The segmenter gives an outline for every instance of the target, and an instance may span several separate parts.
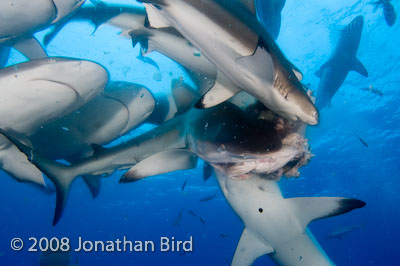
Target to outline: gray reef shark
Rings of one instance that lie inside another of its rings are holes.
[[[82,159],[93,155],[95,148],[110,142],[142,124],[153,112],[155,105],[155,100],[149,90],[141,85],[121,81],[110,83],[105,90],[83,106],[70,114],[48,123],[41,126],[34,134],[29,137],[32,147],[38,152],[51,159],[64,159],[71,163],[76,162]],[[100,179],[93,176],[83,176],[84,181],[88,186],[94,198],[100,193]]]
[[[29,0],[1,0],[0,5],[1,14],[0,21],[0,45],[13,47],[22,53],[29,59],[36,59],[48,56],[39,43],[35,38],[33,34],[48,27],[53,24],[67,17],[79,8],[86,1],[82,0],[37,0],[33,1]]]
[[[372,2],[370,4],[374,5],[374,13],[380,7],[382,7],[385,20],[388,26],[391,27],[395,24],[397,17],[397,15],[393,5],[391,2],[391,0],[380,0]]]
[[[65,165],[46,158],[34,150],[18,141],[12,134],[1,131],[26,154],[30,161],[34,164],[54,183],[57,192],[56,209],[53,224],[58,222],[62,214],[71,184],[77,176],[92,175],[108,175],[119,169],[129,169],[124,175],[120,182],[132,182],[142,178],[179,170],[191,169],[196,167],[198,157],[235,178],[245,178],[250,173],[274,174],[284,167],[290,165],[289,169],[298,167],[304,164],[303,158],[307,158],[309,153],[306,140],[294,133],[299,129],[295,122],[285,122],[283,130],[281,119],[263,120],[251,117],[240,108],[227,102],[212,108],[204,109],[192,109],[165,122],[158,127],[128,141],[110,148],[97,148],[95,154],[71,165]]]
[[[208,0],[147,0],[141,2],[145,3],[146,10],[150,26],[156,28],[174,27],[188,40],[195,46],[200,49],[206,58],[215,65],[220,72],[224,74],[229,81],[238,86],[230,88],[226,86],[213,88],[199,102],[198,107],[210,107],[230,98],[239,92],[236,88],[240,88],[256,98],[273,111],[286,118],[293,120],[299,119],[310,124],[318,124],[318,112],[299,81],[301,74],[286,58],[276,44],[255,17],[253,1],[245,1],[250,8],[237,1],[218,0],[214,1]],[[210,93],[218,97],[206,97]]]
[[[197,100],[204,94],[214,88],[220,88],[217,90],[239,90],[224,74],[218,71],[214,64],[204,57],[199,49],[194,46],[175,29],[171,27],[167,28],[157,29],[146,27],[146,13],[144,8],[133,7],[129,7],[118,5],[107,5],[101,2],[96,7],[84,7],[77,11],[69,20],[83,20],[88,21],[94,25],[95,29],[104,24],[108,24],[117,28],[121,31],[121,35],[132,39],[132,44],[134,48],[139,43],[141,47],[140,54],[138,58],[144,62],[152,65],[159,70],[158,64],[146,56],[152,52],[156,51],[175,61],[183,67],[197,87],[198,93]],[[64,21],[57,25],[44,39],[44,43],[48,44],[68,21]],[[218,94],[209,93],[206,97],[219,101]]]
[[[278,37],[280,32],[281,24],[281,12],[285,4],[286,0],[255,0],[256,12],[260,22],[275,41]]]
[[[319,245],[307,227],[310,222],[319,219],[343,214],[358,208],[365,206],[365,202],[355,199],[337,197],[283,198],[277,182],[255,174],[244,180],[233,179],[216,169],[215,173],[222,192],[232,208],[241,219],[245,226],[232,261],[232,266],[249,266],[259,257],[266,254],[278,265],[292,266],[296,265],[317,266],[334,265]]]
[[[78,109],[104,89],[108,81],[108,73],[103,67],[93,62],[79,59],[59,58],[44,58],[30,61],[5,68],[0,69],[0,93],[1,97],[0,114],[0,127],[7,132],[10,132],[25,140],[43,125]],[[40,185],[44,185],[42,174],[36,169],[16,147],[1,135],[0,140],[0,158],[1,168],[19,181],[29,181]]]
[[[93,145],[103,145],[123,135],[144,122],[150,115],[153,111],[155,106],[155,100],[151,92],[146,88],[141,85],[132,83],[119,81],[120,82],[112,82],[98,95],[79,109],[71,113],[56,120],[43,125],[32,135],[29,138],[32,144],[33,149],[37,151],[44,156],[53,159],[66,159],[71,162],[93,155]]]
[[[339,40],[331,56],[327,62],[323,64],[319,70],[315,74],[321,79],[317,90],[316,105],[320,110],[330,104],[331,99],[335,94],[343,83],[350,71],[355,71],[368,78],[368,73],[366,69],[356,56],[358,48],[360,43],[364,20],[362,16],[358,16],[350,22],[341,32]]]

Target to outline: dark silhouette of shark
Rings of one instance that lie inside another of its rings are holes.
[[[316,105],[320,110],[330,104],[330,100],[335,94],[343,83],[350,71],[355,71],[368,78],[368,73],[366,69],[356,56],[360,41],[364,22],[363,16],[358,16],[342,30],[339,40],[334,51],[328,61],[315,73],[320,79],[320,81],[317,93]]]

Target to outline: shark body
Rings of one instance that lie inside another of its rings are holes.
[[[108,81],[108,73],[104,68],[96,63],[84,60],[64,58],[47,58],[45,59],[37,59],[9,67],[0,70],[0,91],[2,102],[0,106],[0,127],[7,132],[11,132],[25,139],[36,132],[41,126],[49,122],[76,110],[94,97],[103,90]],[[44,185],[42,174],[31,164],[26,160],[26,156],[21,152],[5,138],[0,136],[0,162],[3,169],[19,181],[29,181],[40,185]]]
[[[9,47],[13,47],[23,54],[29,59],[35,59],[47,57],[46,53],[38,41],[33,35],[35,33],[46,28],[55,23],[69,16],[79,8],[86,1],[82,0],[38,0],[34,1],[26,0],[4,0],[0,2],[0,10],[2,11],[2,15],[0,18],[0,44]]]
[[[355,71],[366,77],[369,75],[366,69],[356,56],[358,48],[360,43],[364,20],[362,16],[358,16],[342,30],[339,40],[329,60],[321,66],[320,70],[315,73],[320,79],[320,81],[317,93],[316,105],[320,110],[330,104],[331,99],[335,94],[343,83],[350,71]]]
[[[318,120],[318,112],[300,84],[301,74],[286,58],[257,19],[254,13],[237,1],[186,0],[172,1],[165,0],[161,1],[150,1],[144,1],[150,26],[157,28],[173,27],[179,31],[184,37],[201,50],[205,57],[216,66],[218,70],[226,76],[229,81],[233,83],[239,88],[247,92],[262,102],[273,111],[286,118],[293,120],[299,119],[310,124],[316,124]],[[229,87],[217,88],[208,91],[216,96],[210,97],[206,94],[199,103],[198,107],[210,107],[230,98],[240,91],[233,89],[229,91]],[[217,97],[219,101],[211,101]]]
[[[244,180],[233,179],[216,169],[215,174],[223,194],[235,212],[242,220],[245,226],[232,261],[233,266],[249,266],[259,257],[266,254],[278,265],[292,266],[297,265],[307,266],[312,265],[317,266],[334,265],[316,241],[307,227],[309,223],[315,220],[342,214],[365,205],[362,201],[354,199],[331,197],[299,198],[283,198],[277,182],[255,174]]]
[[[237,178],[246,178],[246,174],[254,172],[270,174],[281,168],[286,164],[293,162],[290,168],[302,163],[300,159],[309,151],[302,138],[293,137],[293,134],[287,133],[283,137],[275,130],[273,121],[258,120],[248,116],[244,111],[229,102],[211,108],[200,110],[194,108],[183,114],[169,120],[152,130],[127,142],[111,148],[98,149],[95,154],[69,166],[55,162],[44,157],[39,153],[24,145],[10,135],[6,134],[29,158],[37,167],[51,179],[57,188],[57,200],[54,224],[59,220],[71,185],[77,176],[92,175],[108,175],[118,169],[130,169],[124,175],[120,182],[131,182],[146,177],[173,171],[195,168],[197,164],[197,158],[201,158],[215,167],[224,171]],[[281,160],[273,160],[277,156]]]

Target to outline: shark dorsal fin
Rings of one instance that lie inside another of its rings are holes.
[[[309,223],[315,220],[330,217],[335,216],[346,213],[354,209],[363,207],[365,206],[365,202],[355,199],[344,198],[338,197],[305,197],[301,198],[290,198],[286,199],[287,203],[292,207],[304,232]]]
[[[251,265],[257,258],[265,254],[275,252],[271,245],[266,244],[258,239],[256,235],[249,231],[245,228],[242,234],[234,255],[231,266]]]

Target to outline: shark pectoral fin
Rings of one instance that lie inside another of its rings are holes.
[[[172,96],[176,106],[177,110],[178,113],[182,113],[185,112],[190,109],[200,96],[198,92],[191,88],[190,86],[183,82],[183,80],[174,79],[171,84],[171,86]]]
[[[309,223],[315,220],[330,217],[335,216],[349,212],[355,209],[365,207],[365,202],[355,199],[336,197],[306,197],[302,198],[289,198],[285,200],[291,205],[302,227],[304,232]]]
[[[365,67],[361,62],[360,60],[356,58],[354,62],[354,64],[351,70],[355,71],[362,75],[366,77],[368,77],[368,72]]]
[[[101,185],[101,177],[93,175],[83,175],[82,177],[84,181],[88,187],[91,193],[93,198],[97,198],[98,194],[99,196]]]
[[[319,70],[315,72],[315,75],[319,78],[321,78],[323,73],[324,69],[328,67],[330,63],[330,61],[328,61],[322,65]]]
[[[292,70],[296,76],[296,78],[300,81],[304,80],[303,79],[303,75],[301,71],[296,68],[293,68]]]
[[[20,182],[28,182],[36,184],[45,189],[46,185],[42,173],[32,164],[30,163],[25,154],[21,152],[18,148],[1,135],[0,136],[0,141],[1,145],[0,152],[0,163],[1,169]]]
[[[33,36],[31,37],[27,37],[19,39],[13,46],[14,48],[20,52],[26,57],[31,60],[36,59],[42,58],[46,58],[48,56],[47,55],[43,48],[40,44],[37,39],[36,40]]]
[[[196,104],[195,107],[200,109],[209,108],[217,105],[231,98],[239,92],[242,91],[234,84],[222,73],[218,71],[216,80],[214,84],[200,99]]]
[[[160,5],[164,5],[163,1],[159,0],[160,1],[142,0],[139,1],[143,2],[145,7],[149,24],[152,28],[165,28],[170,27],[172,26],[166,18],[162,16],[157,8],[153,5],[151,4]],[[148,3],[150,4],[145,4]]]
[[[265,254],[268,254],[274,252],[273,248],[270,244],[262,242],[254,234],[250,232],[245,228],[242,234],[234,255],[231,266],[247,266],[251,265],[257,258]]]
[[[161,152],[147,158],[141,161],[124,174],[120,181],[122,183],[133,182],[146,177],[172,172],[174,171],[191,169],[196,167],[198,158],[195,154],[187,150],[179,149],[170,150]]]
[[[275,69],[272,57],[269,51],[269,47],[267,43],[260,37],[257,48],[253,54],[248,56],[244,56],[237,58],[235,62],[237,69],[241,72],[243,76],[251,82],[257,84],[259,87],[262,84],[268,83],[273,84],[275,80]]]
[[[25,145],[4,131],[5,130],[0,129],[0,133],[2,134],[18,148],[22,152],[26,155],[31,163],[32,163],[53,182],[56,188],[56,205],[54,217],[53,222],[53,226],[57,224],[60,219],[64,209],[69,192],[70,187],[72,183],[76,177],[73,172],[70,171],[72,167],[58,163],[45,158],[39,154],[35,152],[29,147]]]

